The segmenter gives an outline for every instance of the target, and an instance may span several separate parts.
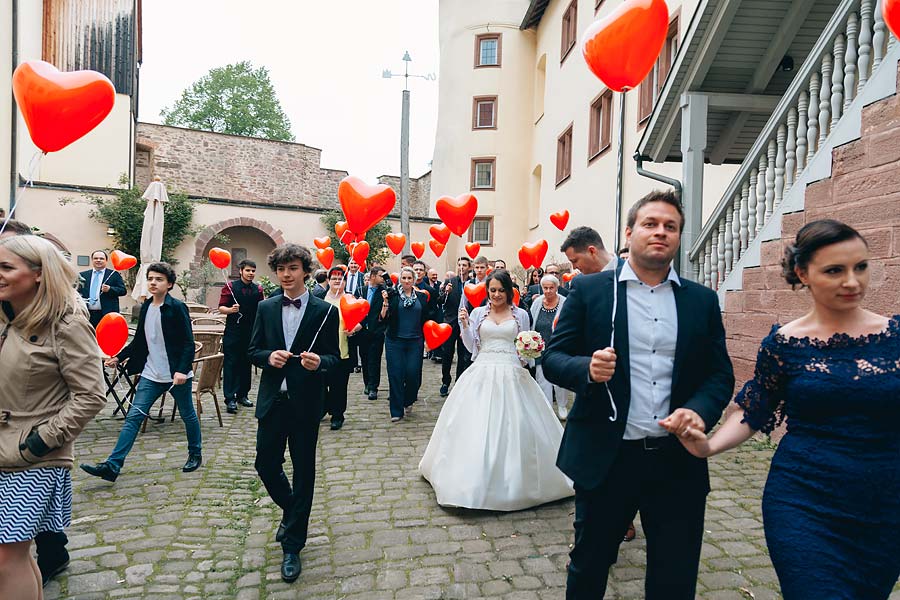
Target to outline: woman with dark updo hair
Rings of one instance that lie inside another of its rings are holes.
[[[783,263],[785,279],[794,287],[806,288],[814,305],[807,314],[782,326],[775,324],[759,349],[754,378],[748,381],[735,400],[742,410],[735,411],[709,440],[703,431],[689,430],[679,440],[697,457],[708,457],[739,445],[758,431],[769,433],[787,419],[787,431],[773,458],[762,501],[764,526],[768,548],[786,600],[832,598],[887,599],[900,575],[900,316],[888,318],[861,308],[870,277],[868,245],[854,228],[834,220],[817,220],[802,226],[793,245],[786,247]]]

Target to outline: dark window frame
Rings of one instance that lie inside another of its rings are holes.
[[[495,96],[475,96],[473,100],[472,130],[497,130],[498,114],[498,96],[494,95]],[[491,102],[493,106],[492,113],[492,118],[493,124],[490,126],[483,126],[479,125],[479,119],[480,115],[479,108],[479,103]]]
[[[590,124],[588,146],[588,165],[595,160],[608,151],[611,146],[612,121],[613,93],[611,89],[606,89],[595,97],[590,106]]]
[[[572,170],[573,133],[574,127],[574,123],[570,123],[557,140],[556,174],[555,179],[555,185],[558,187],[571,178]]]
[[[476,216],[473,220],[473,222],[468,231],[468,242],[474,242],[474,225],[476,221],[483,221],[487,220],[489,224],[489,241],[485,242],[479,241],[482,247],[490,247],[494,246],[494,216]]]
[[[496,186],[497,169],[496,166],[496,157],[490,156],[486,156],[484,157],[476,157],[471,159],[470,187],[470,191],[496,191]],[[476,169],[478,164],[491,164],[491,184],[489,187],[485,186],[476,186]]]
[[[475,41],[474,68],[500,68],[502,64],[502,33],[486,33],[482,34],[476,35]],[[481,64],[481,42],[487,39],[497,39],[497,60],[496,64]]]
[[[576,45],[577,39],[577,0],[573,0],[566,9],[563,14],[561,25],[561,52],[560,65],[563,63]]]

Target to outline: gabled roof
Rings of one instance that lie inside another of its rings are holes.
[[[543,15],[550,1],[551,0],[531,0],[520,27],[523,30],[538,26]]]

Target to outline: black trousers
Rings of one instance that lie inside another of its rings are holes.
[[[325,410],[332,415],[332,421],[343,421],[345,412],[347,407],[348,389],[348,385],[350,374],[353,368],[353,358],[347,358],[339,361],[336,366],[328,370],[325,374]]]
[[[451,322],[452,327],[452,331],[451,335],[445,343],[441,346],[442,353],[442,384],[448,386],[451,384],[451,369],[453,361],[454,349],[457,357],[456,377],[457,381],[462,374],[471,362],[471,354],[465,346],[460,335],[460,331],[458,321]]]
[[[104,315],[102,310],[89,310],[89,320],[91,324],[95,329]]]
[[[624,441],[604,483],[596,489],[586,490],[575,484],[575,543],[570,555],[566,600],[596,600],[604,597],[609,569],[615,563],[624,532],[639,510],[647,545],[647,561],[644,597],[648,600],[694,600],[702,541],[706,497],[709,490],[706,462],[689,455],[674,438],[665,438],[668,442],[661,449],[645,450],[642,441]]]
[[[321,395],[317,390],[315,394],[311,393],[302,398],[291,399],[282,393],[269,411],[258,423],[255,468],[272,500],[282,509],[286,533],[282,543],[283,552],[297,553],[305,546],[314,491],[315,475],[315,457],[321,410]],[[292,482],[289,482],[283,468],[286,445],[289,450],[293,473]]]
[[[363,357],[365,342],[365,332],[361,330],[358,334],[348,337],[349,358],[351,362],[351,370],[359,366],[365,365],[365,360]]]
[[[384,331],[368,331],[366,337],[366,344],[361,347],[361,356],[363,355],[362,348],[365,347],[363,373],[364,385],[369,389],[377,391],[380,384],[381,376],[381,366],[385,342],[385,335]]]
[[[44,575],[69,560],[69,555],[66,549],[68,538],[64,532],[39,532],[35,538],[35,543],[38,567]]]
[[[251,381],[252,365],[248,357],[249,337],[230,336],[226,334],[223,343],[224,362],[223,369],[223,393],[226,400],[236,400],[247,397],[251,387]]]

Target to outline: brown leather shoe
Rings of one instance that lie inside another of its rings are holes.
[[[632,521],[626,531],[624,538],[624,542],[629,542],[635,539],[636,535],[636,531],[635,529],[634,522]]]

